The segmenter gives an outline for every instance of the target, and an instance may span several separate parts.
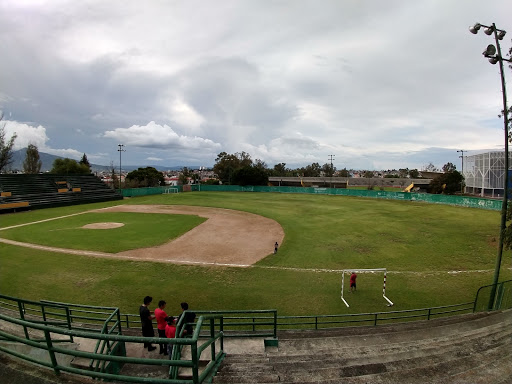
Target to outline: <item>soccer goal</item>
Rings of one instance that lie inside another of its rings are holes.
[[[345,299],[344,294],[344,286],[345,274],[360,273],[378,273],[383,272],[383,298],[388,302],[388,306],[394,306],[393,302],[386,297],[386,286],[387,268],[377,268],[375,269],[347,269],[342,271],[341,294],[341,299],[348,308],[350,306]]]
[[[177,188],[167,188],[164,190],[164,194],[179,193],[179,189]]]

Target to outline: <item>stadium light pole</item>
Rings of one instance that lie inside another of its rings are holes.
[[[503,250],[504,237],[506,228],[506,221],[508,197],[509,171],[509,125],[506,90],[503,63],[503,61],[512,62],[512,60],[504,58],[501,52],[500,41],[504,38],[506,31],[498,29],[494,23],[489,26],[478,23],[468,29],[475,35],[483,26],[485,35],[494,35],[496,46],[489,44],[483,54],[489,61],[492,65],[499,63],[502,90],[505,145],[504,149],[505,153],[505,157],[504,161],[505,165],[504,186],[503,200],[501,214],[501,220],[499,241],[492,287],[488,305],[488,310],[492,310],[495,300],[497,285],[499,278],[500,269]]]
[[[118,144],[118,151],[120,155],[120,167],[119,184],[119,193],[122,194],[121,175],[122,177],[121,156],[122,152],[126,151],[123,149],[124,145],[122,144]]]
[[[465,150],[457,150],[458,153],[461,153],[461,156],[459,156],[461,159],[461,171],[464,178],[464,154]],[[461,192],[463,195],[464,191],[464,181],[462,181],[461,186]]]
[[[332,182],[333,172],[334,174],[333,169],[333,159],[335,155],[331,155],[333,154],[329,155],[328,155],[331,165],[331,171],[330,184],[330,188],[332,188]]]

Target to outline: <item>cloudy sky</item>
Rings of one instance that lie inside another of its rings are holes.
[[[472,36],[467,29],[477,21],[509,31],[501,46],[508,53],[512,35],[512,1],[498,0],[358,0],[208,1],[0,0],[0,103],[7,135],[17,132],[16,149],[35,143],[41,152],[78,159],[85,153],[91,163],[119,165],[118,144],[124,144],[123,165],[183,165],[212,166],[219,152],[248,152],[252,158],[264,160],[270,168],[281,161],[293,168],[317,162],[324,165],[333,154],[335,167],[361,169],[422,168],[430,162],[439,167],[449,161],[461,168],[457,150],[464,149],[468,155],[504,148],[503,121],[498,118],[502,103],[499,67],[489,64],[480,53],[494,40],[482,32]],[[512,85],[512,70],[506,68],[506,75]]]

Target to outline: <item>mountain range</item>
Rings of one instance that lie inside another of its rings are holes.
[[[128,172],[135,170],[141,167],[153,167],[160,171],[176,171],[181,170],[185,167],[192,169],[197,169],[197,166],[175,166],[149,165],[126,165],[122,164],[122,171]],[[13,152],[12,163],[9,168],[12,171],[23,171],[23,163],[26,157],[26,152],[27,148],[23,148]],[[41,172],[46,172],[52,170],[54,160],[64,157],[57,156],[42,152],[39,152],[40,159],[42,163]],[[109,170],[111,166],[100,165],[91,163],[91,170],[93,173],[100,172],[104,172]],[[119,171],[119,166],[114,165],[115,169]]]

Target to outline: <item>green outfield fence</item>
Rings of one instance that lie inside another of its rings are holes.
[[[502,200],[452,195],[383,191],[354,189],[328,188],[297,187],[259,186],[216,185],[211,185],[193,184],[188,186],[192,191],[219,192],[261,192],[315,194],[360,197],[385,199],[423,202],[437,204],[441,204],[501,211]],[[175,187],[163,187],[141,188],[123,189],[122,193],[124,197],[131,197],[160,194],[179,192],[183,192],[183,186],[177,186]]]

